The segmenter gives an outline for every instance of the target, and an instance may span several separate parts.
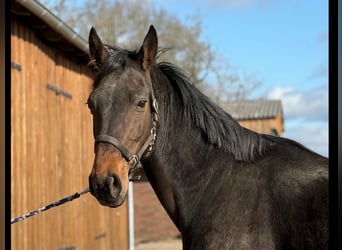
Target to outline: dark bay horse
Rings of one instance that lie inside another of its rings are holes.
[[[181,233],[183,242],[183,249],[318,249],[328,249],[328,159],[313,152],[296,142],[288,139],[255,133],[240,126],[233,118],[196,89],[178,67],[169,63],[155,63],[158,56],[158,40],[156,30],[151,26],[139,51],[130,51],[103,44],[93,27],[89,36],[90,60],[89,65],[95,73],[93,89],[87,102],[93,117],[93,130],[95,141],[95,158],[92,171],[89,177],[90,191],[102,205],[113,207],[120,206],[125,199],[129,181],[135,178],[138,167],[142,165],[150,183],[164,208]]]

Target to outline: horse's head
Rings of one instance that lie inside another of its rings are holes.
[[[150,70],[155,60],[157,52],[157,35],[155,29],[151,26],[139,51],[133,52],[104,45],[93,27],[89,33],[90,65],[95,73],[94,87],[88,99],[88,105],[93,117],[93,130],[95,141],[95,157],[92,171],[89,177],[89,183],[90,191],[98,200],[103,205],[114,207],[121,205],[125,199],[128,187],[129,179],[134,177],[134,172],[140,163],[140,157],[149,153],[154,143],[157,118],[157,105],[154,97],[150,75]]]

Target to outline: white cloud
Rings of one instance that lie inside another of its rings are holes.
[[[328,155],[329,144],[328,141],[328,124],[323,122],[316,122],[308,123],[302,122],[299,120],[292,125],[291,122],[287,122],[285,130],[283,136],[294,140],[302,144],[312,150],[322,155],[327,157]]]
[[[294,140],[302,144],[310,149],[323,155],[328,157],[328,91],[326,85],[321,85],[309,90],[301,91],[288,86],[284,87],[275,87],[268,93],[267,98],[270,99],[280,99],[282,103],[284,115],[284,121],[285,131],[283,136]]]
[[[271,90],[267,95],[267,99],[280,99],[282,102],[284,114],[285,119],[301,118],[305,120],[319,120],[328,121],[328,90],[326,85],[321,85],[312,89],[300,92],[292,87],[276,87]]]

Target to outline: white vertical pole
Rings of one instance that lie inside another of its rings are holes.
[[[130,181],[129,183],[128,192],[128,221],[129,239],[129,250],[133,250],[135,249],[134,240],[134,197],[133,186],[133,182]]]

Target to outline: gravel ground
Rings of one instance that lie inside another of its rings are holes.
[[[135,250],[182,250],[182,243],[181,239],[171,239],[169,240],[158,241],[152,242],[140,243],[135,246]]]

